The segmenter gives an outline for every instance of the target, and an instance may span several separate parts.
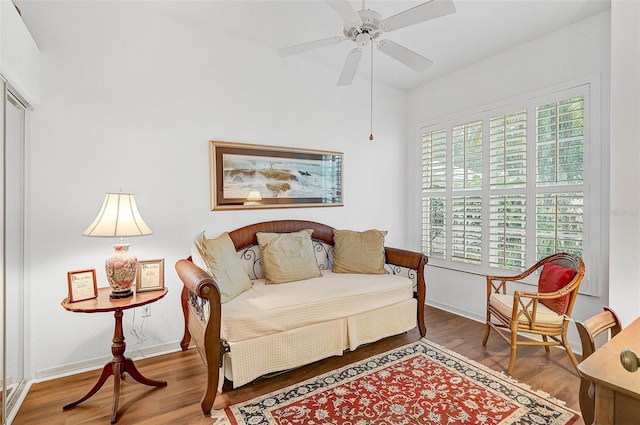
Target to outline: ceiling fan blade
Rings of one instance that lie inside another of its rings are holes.
[[[383,21],[383,25],[386,31],[392,31],[422,22],[450,14],[455,12],[456,8],[451,0],[431,0],[387,18]]]
[[[330,45],[337,44],[345,40],[344,37],[337,36],[335,37],[328,38],[286,47],[278,49],[278,54],[283,57],[304,52],[326,46]]]
[[[390,40],[382,40],[378,42],[378,48],[384,53],[411,68],[417,72],[423,72],[434,63],[433,62],[413,51]]]
[[[354,24],[359,25],[361,22],[360,16],[356,12],[350,3],[346,0],[326,0],[326,2],[342,19],[345,25],[350,24]]]
[[[349,52],[337,84],[339,86],[349,85],[352,84],[354,78],[362,55],[362,49],[356,48]]]

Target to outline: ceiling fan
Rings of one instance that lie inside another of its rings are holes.
[[[354,42],[357,46],[349,52],[338,81],[339,86],[351,84],[355,76],[364,48],[370,46],[372,50],[374,45],[383,53],[409,67],[417,72],[424,72],[433,62],[419,54],[393,41],[386,39],[379,39],[384,32],[389,32],[450,14],[456,11],[454,4],[451,0],[431,0],[384,19],[381,14],[373,10],[365,9],[363,0],[363,8],[356,12],[348,0],[326,0],[327,4],[341,17],[345,25],[342,36],[337,36],[304,43],[278,49],[278,54],[283,57],[304,52],[322,47],[340,43],[346,40]]]

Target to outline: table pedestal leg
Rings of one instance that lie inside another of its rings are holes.
[[[99,390],[109,377],[113,374],[112,363],[107,363],[104,367],[100,376],[98,380],[88,393],[80,399],[74,402],[67,404],[63,406],[63,410],[67,410],[77,406],[88,399],[92,396]]]
[[[85,401],[95,394],[104,384],[110,376],[114,376],[113,399],[112,403],[111,420],[112,424],[116,422],[117,418],[121,381],[124,377],[124,373],[128,373],[138,382],[148,386],[162,387],[167,385],[167,381],[154,380],[144,377],[135,366],[131,358],[125,358],[124,354],[126,346],[123,330],[122,321],[123,311],[119,309],[115,311],[115,327],[112,348],[113,360],[105,365],[98,380],[85,396],[76,401],[63,406],[63,410],[71,409]]]
[[[153,380],[148,378],[144,376],[139,372],[131,358],[124,358],[124,368],[123,373],[126,372],[138,382],[145,385],[159,387],[167,386],[167,382],[163,380]]]

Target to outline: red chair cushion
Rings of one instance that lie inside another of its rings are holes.
[[[576,271],[572,269],[564,267],[554,263],[546,263],[544,266],[539,278],[538,288],[538,292],[541,293],[553,292],[558,290],[565,286],[572,280],[576,273]],[[560,298],[540,300],[540,302],[552,310],[559,314],[565,314],[568,308],[570,295],[568,294]]]

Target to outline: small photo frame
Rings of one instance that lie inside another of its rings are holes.
[[[138,266],[136,280],[136,291],[140,292],[158,290],[164,289],[164,259],[160,259],[156,260],[139,261]]]
[[[68,272],[68,284],[69,302],[76,302],[96,298],[97,296],[97,286],[96,273],[95,269],[89,269],[87,270],[72,271]]]

